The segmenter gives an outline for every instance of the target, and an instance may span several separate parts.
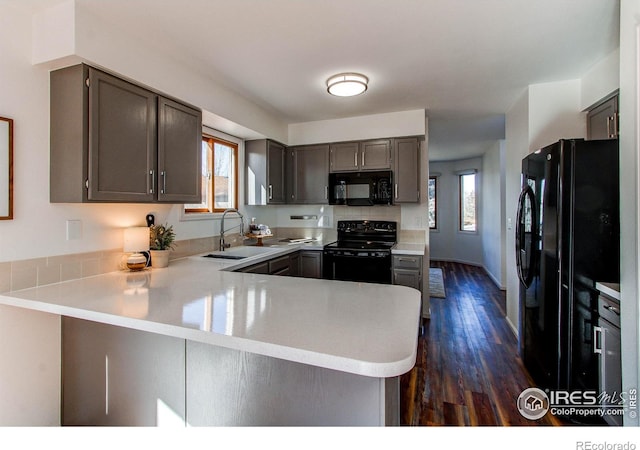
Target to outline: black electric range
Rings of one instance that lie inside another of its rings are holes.
[[[392,274],[391,251],[397,240],[397,223],[392,221],[347,220],[349,221],[338,221],[337,228],[338,241],[323,246],[323,278],[328,279],[392,284]]]

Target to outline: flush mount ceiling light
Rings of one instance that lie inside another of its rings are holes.
[[[368,80],[366,76],[356,73],[342,73],[330,77],[327,81],[327,91],[333,95],[343,97],[359,95],[367,90]]]

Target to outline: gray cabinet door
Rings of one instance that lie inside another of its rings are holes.
[[[365,141],[360,143],[360,150],[359,165],[361,170],[372,170],[391,169],[392,157],[391,139],[381,139],[379,140]]]
[[[268,189],[267,182],[267,163],[266,140],[253,140],[245,142],[245,203],[248,205],[267,205],[267,193]]]
[[[411,287],[421,291],[421,279],[419,271],[414,270],[394,269],[393,274],[393,284]]]
[[[617,139],[618,137],[618,96],[615,96],[594,108],[587,113],[587,138],[590,140]]]
[[[162,420],[169,416],[169,423],[178,420],[184,425],[185,417],[185,341],[181,339],[83,320],[63,317],[62,322],[62,425],[163,426]],[[130,307],[132,312],[141,306],[138,299],[132,298],[125,301],[136,302],[129,305],[123,304],[124,308]]]
[[[289,259],[290,259],[289,264],[289,275],[295,277],[301,276],[300,275],[300,252],[297,252],[290,254]]]
[[[379,139],[370,141],[334,143],[330,145],[330,172],[336,172],[366,170],[382,170],[391,168],[392,160],[391,139]]]
[[[285,146],[273,141],[267,141],[267,178],[268,182],[267,203],[272,204],[281,204],[286,203],[286,182],[285,178],[286,174],[286,150]]]
[[[202,116],[200,111],[166,98],[158,97],[158,201],[197,203],[201,203],[201,179],[202,163],[201,159],[202,149]]]
[[[247,205],[286,204],[286,164],[287,152],[285,146],[274,141],[263,139],[261,140],[245,141],[245,180],[246,186],[245,199]]]
[[[357,142],[343,142],[343,143],[330,144],[330,169],[332,172],[349,171],[357,171],[359,168],[359,149],[360,144]]]
[[[416,289],[422,291],[422,271],[423,257],[419,255],[393,255],[392,261],[393,267],[393,284],[411,287]]]
[[[89,67],[89,165],[88,200],[111,201],[147,202],[154,200],[154,192],[152,184],[156,161],[156,95],[145,89]]]
[[[289,172],[291,190],[289,196],[290,203],[305,204],[328,204],[329,144],[296,147],[291,149],[291,169]]]
[[[402,139],[394,139],[394,203],[414,203],[419,201],[419,143],[417,138],[404,138]]]
[[[240,272],[248,273],[265,274],[269,274],[269,265],[268,261],[266,262],[258,263],[243,269],[240,269]]]
[[[322,278],[322,251],[300,251],[300,276],[306,278]]]

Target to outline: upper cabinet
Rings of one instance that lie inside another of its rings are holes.
[[[163,96],[150,90],[83,64],[51,72],[50,135],[50,202],[147,202],[196,203],[200,201],[201,189],[201,140],[202,120],[201,111]]]
[[[391,139],[380,139],[376,140],[355,142],[346,142],[331,144],[330,149],[330,172],[336,172],[366,170],[378,170],[391,169],[392,163],[392,152]]]
[[[393,203],[419,203],[419,137],[404,137],[361,141],[315,144],[288,147],[270,139],[245,141],[245,159],[246,205],[292,204],[329,204],[329,173],[359,171],[383,171],[388,170],[394,172]]]
[[[286,204],[286,157],[287,149],[283,144],[267,139],[245,141],[245,151],[246,169],[245,178],[246,182],[245,203],[251,205]]]
[[[614,95],[587,112],[587,139],[591,140],[618,139],[618,96]]]
[[[393,140],[394,144],[394,203],[414,203],[419,202],[419,185],[420,175],[419,146],[418,138],[414,137],[408,138],[399,138]]]
[[[349,171],[357,171],[359,168],[358,160],[359,152],[359,142],[343,142],[339,143],[330,144],[330,172]]]
[[[391,139],[381,139],[379,140],[365,141],[360,143],[360,170],[377,170],[392,169],[392,152]]]
[[[158,200],[165,202],[186,203],[201,203],[202,163],[201,159],[202,151],[202,119],[201,112],[178,102],[162,97],[158,97]],[[195,152],[189,149],[198,149]]]
[[[297,204],[324,204],[328,203],[328,187],[329,161],[329,144],[321,144],[319,145],[310,145],[294,147],[290,147],[288,151],[289,156],[288,161],[287,179],[288,183],[288,203]]]

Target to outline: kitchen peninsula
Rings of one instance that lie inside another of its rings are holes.
[[[153,269],[140,272],[117,272],[0,295],[0,303],[62,315],[63,392],[61,421],[63,425],[162,425],[169,422],[190,425],[393,425],[399,423],[399,377],[415,364],[421,293],[408,287],[231,272],[232,268],[255,263],[295,251],[297,246],[282,246],[239,261],[191,257],[173,261],[168,269]]]

